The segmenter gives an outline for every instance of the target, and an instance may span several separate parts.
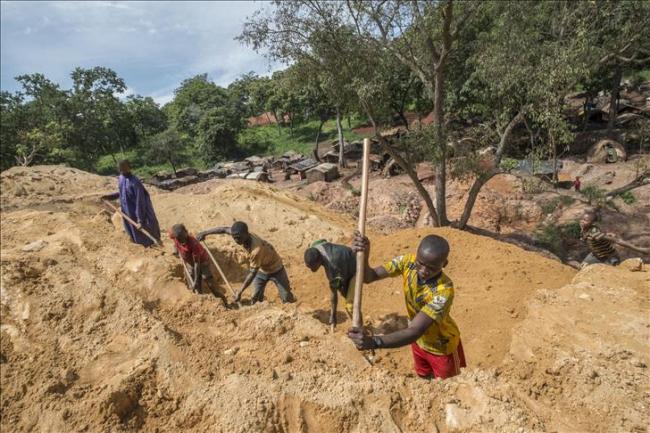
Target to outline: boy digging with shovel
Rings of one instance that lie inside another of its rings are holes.
[[[224,306],[228,306],[226,297],[218,291],[215,280],[211,271],[210,267],[208,254],[204,247],[198,242],[196,238],[190,235],[183,224],[176,224],[171,229],[169,235],[174,243],[173,255],[180,256],[186,269],[189,264],[189,275],[191,279],[187,284],[193,284],[192,291],[200,293],[202,279],[204,279],[211,292],[223,301]]]

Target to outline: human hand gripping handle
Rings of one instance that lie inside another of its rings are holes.
[[[355,253],[358,252],[365,252],[365,260],[368,261],[369,254],[370,250],[370,242],[368,238],[360,233],[357,229],[354,233],[352,244],[352,249]]]
[[[358,350],[373,350],[381,347],[382,346],[380,337],[367,335],[362,331],[364,330],[354,327],[353,327],[348,330],[348,336],[353,342]]]

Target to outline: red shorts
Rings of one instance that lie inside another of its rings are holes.
[[[424,350],[415,343],[411,344],[416,374],[421,377],[428,378],[432,377],[444,379],[460,374],[460,368],[466,367],[466,363],[462,345],[460,341],[455,351],[448,355],[435,355]]]

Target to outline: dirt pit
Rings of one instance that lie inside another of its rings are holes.
[[[560,263],[494,240],[448,229],[411,229],[388,235],[372,235],[371,261],[377,264],[415,248],[420,237],[433,231],[449,239],[453,251],[447,271],[458,289],[452,314],[459,324],[469,364],[460,376],[446,381],[423,381],[413,375],[408,348],[378,352],[375,366],[370,367],[345,337],[346,318],[332,335],[322,313],[328,310],[328,288],[322,272],[312,274],[302,264],[302,251],[313,239],[348,240],[355,222],[291,194],[248,182],[212,182],[202,190],[152,194],[162,227],[183,221],[191,231],[246,220],[252,231],[272,242],[283,257],[299,303],[282,306],[272,285],[268,287],[268,302],[236,310],[226,310],[210,295],[192,295],[185,287],[168,239],[162,251],[132,245],[90,193],[109,191],[116,181],[80,172],[56,174],[51,181],[63,191],[38,196],[5,194],[7,184],[31,182],[37,191],[40,181],[30,179],[46,167],[2,173],[2,275],[0,335],[1,425],[3,431],[88,432],[176,431],[207,432],[647,432],[650,392],[648,343],[650,336],[648,273],[594,265],[578,273]],[[406,325],[399,280],[368,285],[364,293],[364,314],[369,326],[382,331]],[[213,236],[208,242],[234,283],[240,281],[245,267],[244,254],[226,237]]]

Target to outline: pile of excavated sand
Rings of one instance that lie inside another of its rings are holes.
[[[3,196],[1,265],[0,344],[1,425],[3,431],[70,431],[311,432],[592,432],[644,431],[649,422],[648,273],[593,265],[578,274],[556,262],[490,239],[448,229],[434,231],[448,238],[453,251],[447,271],[458,287],[452,314],[460,325],[470,366],[458,377],[445,381],[425,382],[413,376],[407,349],[380,352],[375,367],[369,367],[345,336],[346,321],[331,335],[323,322],[329,293],[322,272],[313,275],[301,264],[302,249],[315,237],[336,239],[349,237],[352,222],[289,194],[250,182],[214,183],[203,195],[183,192],[157,194],[152,197],[163,227],[182,221],[192,230],[244,219],[255,232],[273,242],[284,257],[299,303],[279,305],[273,285],[268,288],[269,302],[237,310],[225,310],[213,296],[191,294],[183,284],[178,260],[169,254],[170,242],[160,251],[131,244],[93,198],[70,202],[42,199],[36,206],[26,197]],[[373,328],[387,330],[404,324],[404,308],[398,279],[368,286],[364,294],[364,316]],[[428,229],[402,231],[390,236],[372,236],[371,262],[379,263],[413,249]],[[209,244],[236,282],[244,265],[243,256],[226,238],[213,237]],[[81,173],[74,184],[92,193],[97,177]]]
[[[52,166],[20,167],[14,167],[2,172],[0,176],[0,187],[2,191],[2,209],[30,206],[45,203],[68,201],[87,196],[95,191],[116,189],[116,184],[114,180],[108,177],[90,174],[81,170],[60,165]]]

